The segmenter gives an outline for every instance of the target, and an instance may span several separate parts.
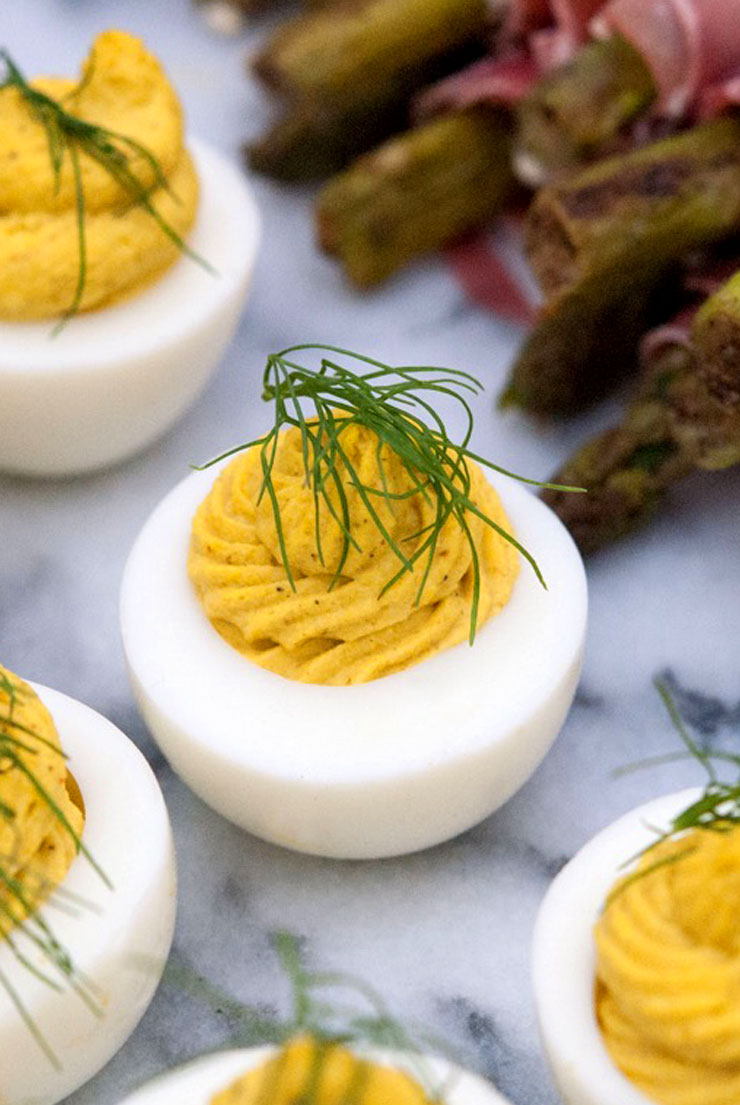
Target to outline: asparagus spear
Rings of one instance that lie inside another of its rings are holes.
[[[624,128],[647,109],[655,99],[656,89],[652,76],[642,57],[624,37],[616,35],[605,40],[592,41],[580,49],[571,62],[557,69],[540,80],[518,107],[515,164],[520,177],[531,186],[538,186],[558,171],[575,168],[585,162],[607,154]]]
[[[406,105],[397,101],[379,105],[360,105],[347,110],[306,102],[298,105],[259,140],[243,150],[252,169],[281,180],[293,182],[322,179],[337,172],[367,149],[383,141],[388,134],[401,129],[406,122]]]
[[[384,101],[400,89],[407,90],[415,72],[431,58],[447,53],[475,38],[483,38],[488,22],[487,0],[356,0],[353,4],[311,13],[286,22],[274,34],[254,61],[254,70],[267,86],[293,99],[306,98],[328,101],[338,106]]]
[[[699,354],[702,377],[709,393],[720,403],[729,409],[740,408],[740,374],[737,369],[740,358],[740,273],[738,273],[714,295],[698,313],[694,328],[694,339]]]
[[[254,62],[254,68],[265,84],[288,99],[287,115],[247,153],[254,168],[285,179],[303,180],[337,171],[358,154],[373,147],[406,124],[409,97],[424,84],[439,78],[480,55],[489,18],[486,0],[355,0],[299,16],[278,29]]]
[[[531,265],[547,297],[542,319],[531,333],[516,364],[501,402],[515,403],[537,412],[560,413],[572,410],[597,397],[635,360],[636,338],[649,320],[653,300],[679,259],[689,251],[721,240],[740,228],[740,119],[725,117],[624,156],[612,158],[542,190],[530,208],[525,244]]]
[[[435,249],[498,212],[512,190],[509,123],[501,113],[482,108],[439,117],[389,141],[325,185],[318,198],[317,221],[319,240],[323,249],[338,256],[351,280],[362,288],[384,280],[413,257]]]
[[[648,363],[636,401],[629,407],[621,425],[595,438],[574,455],[559,472],[555,480],[587,487],[588,495],[574,496],[548,491],[542,494],[566,524],[583,552],[591,552],[635,529],[652,515],[670,486],[694,470],[725,469],[740,462],[740,318],[740,273],[721,291],[709,299],[695,319],[690,345],[667,345]],[[721,361],[723,386],[716,390],[711,369],[717,358]]]
[[[669,355],[664,353],[638,399],[629,407],[622,424],[601,434],[585,445],[559,470],[557,481],[575,480],[574,486],[586,487],[588,494],[578,496],[552,491],[543,492],[542,497],[555,511],[570,531],[583,554],[593,552],[644,524],[657,509],[666,488],[689,473],[693,467],[689,458],[675,443],[669,428],[669,414],[660,380],[684,378],[694,370],[693,358],[683,350],[672,349]]]

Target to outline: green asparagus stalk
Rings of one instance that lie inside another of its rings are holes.
[[[740,464],[740,316],[740,273],[723,289],[708,300],[695,319],[690,344],[667,345],[649,360],[636,401],[629,407],[621,424],[592,440],[562,467],[555,480],[587,487],[586,496],[569,496],[547,490],[544,497],[567,525],[584,554],[592,552],[644,524],[659,506],[669,487],[694,470],[717,470]],[[722,387],[717,389],[710,369],[717,356],[722,364]]]
[[[256,72],[267,86],[288,100],[286,116],[247,152],[253,168],[286,180],[303,180],[330,175],[407,124],[409,98],[418,88],[449,73],[481,54],[488,21],[487,0],[351,0],[302,15],[280,26],[253,63]]]
[[[353,4],[307,14],[286,22],[274,34],[253,62],[254,70],[267,86],[294,100],[307,98],[346,106],[385,101],[400,90],[408,90],[416,71],[421,71],[429,59],[448,53],[485,33],[488,21],[487,0],[356,0]]]
[[[243,150],[250,168],[280,180],[295,182],[320,180],[337,172],[367,149],[382,142],[389,133],[402,129],[406,121],[406,107],[404,103],[391,102],[383,105],[361,105],[347,110],[310,103],[300,103],[260,139]]]
[[[510,128],[503,114],[484,108],[439,117],[389,141],[325,185],[317,201],[318,238],[323,249],[339,258],[351,280],[361,288],[381,282],[413,258],[439,247],[499,212],[513,188],[510,160]]]
[[[599,396],[636,360],[636,338],[649,322],[653,301],[678,261],[686,252],[715,243],[740,229],[740,119],[727,117],[695,128],[622,157],[614,157],[540,191],[528,216],[526,243],[528,257],[547,299],[541,320],[530,335],[516,364],[501,402],[518,404],[536,412],[566,413]]]
[[[699,357],[702,378],[710,394],[727,409],[740,409],[740,373],[737,366],[740,361],[740,273],[738,273],[717,293],[712,297],[698,313],[694,327],[694,339]]]
[[[670,431],[669,408],[665,399],[664,384],[657,381],[683,379],[695,372],[693,358],[683,350],[673,349],[661,357],[640,396],[628,409],[622,423],[591,440],[561,467],[558,478],[576,478],[587,491],[576,503],[568,503],[568,497],[558,492],[545,492],[542,497],[555,511],[570,531],[582,553],[589,554],[637,529],[652,517],[669,486],[689,474],[693,467],[689,458],[677,445]]]
[[[538,186],[558,172],[575,169],[588,161],[609,155],[626,126],[646,111],[655,99],[656,89],[652,76],[640,54],[622,36],[616,35],[605,40],[595,40],[581,48],[571,62],[542,78],[518,107],[515,165],[521,178],[530,186]]]

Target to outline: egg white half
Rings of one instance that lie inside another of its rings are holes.
[[[143,291],[112,306],[73,317],[59,334],[51,335],[56,321],[0,322],[0,469],[23,474],[53,476],[74,474],[114,463],[151,443],[187,410],[210,378],[235,330],[252,275],[259,238],[259,214],[245,178],[225,157],[203,142],[189,140],[201,186],[198,215],[187,243],[217,271],[212,275],[187,256],[181,256],[169,270]]]
[[[0,1101],[5,1105],[54,1105],[92,1077],[122,1046],[146,1010],[158,984],[172,941],[176,903],[174,851],[168,816],[158,784],[142,755],[121,731],[95,711],[58,692],[34,684],[34,688],[52,714],[72,772],[82,793],[87,817],[82,840],[113,885],[109,890],[82,854],[76,858],[62,885],[66,894],[78,896],[84,903],[71,915],[54,906],[54,896],[40,908],[59,941],[70,954],[78,973],[91,983],[103,1013],[98,1018],[60,978],[62,990],[55,991],[19,964],[6,943],[0,941],[0,971],[12,986],[58,1060],[57,1069],[43,1053],[1,985],[0,990]],[[48,964],[16,929],[17,945],[35,964],[49,972]]]
[[[276,1051],[272,1046],[242,1050],[233,1050],[206,1056],[155,1080],[126,1098],[120,1105],[208,1105],[215,1094],[222,1091],[244,1074],[263,1063]],[[413,1057],[396,1052],[363,1049],[361,1054],[406,1071],[413,1077],[421,1067],[431,1080],[445,1086],[444,1105],[508,1105],[507,1100],[488,1082],[439,1059],[427,1056]]]
[[[616,880],[624,874],[624,864],[655,840],[655,827],[666,827],[676,815],[699,797],[699,790],[689,790],[661,798],[634,809],[593,838],[556,877],[542,903],[535,928],[533,951],[533,986],[542,1037],[555,1079],[566,1105],[654,1105],[614,1064],[605,1046],[597,1023],[594,996],[596,957],[593,930],[608,895]]]
[[[192,516],[216,477],[214,469],[189,476],[155,509],[136,542],[125,571],[121,602],[122,634],[134,692],[148,725],[175,769],[199,796],[230,820],[265,839],[299,851],[340,858],[372,858],[412,852],[450,838],[480,821],[510,797],[535,769],[561,727],[572,700],[580,670],[586,623],[586,584],[582,561],[566,529],[542,502],[511,480],[495,481],[518,538],[537,556],[549,588],[545,591],[525,563],[507,607],[480,630],[473,648],[464,643],[405,671],[363,685],[334,687],[300,684],[259,668],[230,647],[209,623],[195,595],[186,570]]]

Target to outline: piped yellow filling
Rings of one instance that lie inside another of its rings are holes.
[[[263,476],[259,447],[241,454],[222,472],[194,517],[188,571],[205,612],[219,633],[236,649],[258,665],[300,682],[340,685],[363,683],[407,668],[468,638],[474,581],[473,554],[463,529],[451,518],[441,529],[429,573],[419,598],[425,558],[386,589],[401,564],[345,472],[339,472],[347,497],[347,521],[353,544],[334,584],[334,573],[341,564],[343,533],[331,510],[321,507],[317,539],[315,495],[306,482],[300,431],[291,428],[281,435],[272,473],[288,558],[295,583],[293,591],[283,562],[271,498],[261,494]],[[387,533],[409,558],[435,521],[436,505],[432,495],[408,494],[412,481],[398,456],[385,446],[378,454],[378,439],[370,429],[354,425],[341,436],[348,462],[365,486],[389,493],[373,495],[372,502]],[[466,517],[480,563],[479,626],[501,610],[509,598],[520,566],[515,548],[470,511]],[[507,531],[512,530],[497,495],[477,465],[470,463],[472,499],[481,511]],[[333,494],[334,514],[341,516],[341,503]]]
[[[72,160],[67,150],[58,184],[53,171],[47,132],[16,88],[0,89],[0,319],[19,321],[55,317],[70,308],[79,277],[80,254],[76,191]],[[198,181],[189,155],[183,144],[182,114],[178,100],[159,63],[136,37],[117,30],[99,34],[85,63],[81,83],[59,78],[38,79],[33,86],[63,103],[67,112],[142,144],[154,155],[169,185],[169,191],[157,184],[153,168],[147,159],[129,148],[130,167],[147,191],[152,206],[182,238],[192,226],[197,205]],[[95,309],[138,291],[162,274],[179,256],[178,247],[114,177],[81,149],[79,155],[84,202],[85,284],[80,310]]]
[[[213,1098],[211,1105],[331,1105],[432,1105],[432,1099],[428,1098],[420,1086],[404,1073],[393,1068],[362,1060],[346,1049],[337,1045],[320,1043],[309,1037],[301,1037],[291,1042],[268,1062],[244,1075],[231,1086]]]
[[[0,666],[0,939],[31,914],[64,878],[77,853],[77,843],[85,822],[78,791],[70,778],[54,723],[49,712],[29,685]]]
[[[605,1043],[617,1066],[652,1100],[663,1105],[740,1105],[740,830],[730,827],[727,832],[697,830],[665,843],[646,854],[640,864],[644,874],[618,888],[595,930],[598,959],[596,1003]]]

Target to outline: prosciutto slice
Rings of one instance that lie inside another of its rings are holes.
[[[659,357],[670,348],[678,346],[687,349],[691,347],[691,329],[698,308],[697,304],[685,307],[670,321],[648,332],[643,338],[640,344],[640,359],[643,364],[647,364]]]
[[[603,0],[550,0],[550,25],[547,29],[538,31],[530,36],[529,45],[542,73],[566,63],[589,36],[590,21],[603,5]]]
[[[445,256],[454,276],[469,298],[475,303],[509,322],[524,326],[532,324],[537,317],[540,297],[531,276],[527,272],[523,255],[521,217],[506,216],[499,219],[492,230],[474,233],[445,250]]]
[[[539,67],[531,56],[523,50],[513,50],[501,57],[489,57],[475,63],[466,69],[434,85],[419,97],[415,106],[416,115],[423,116],[450,108],[458,110],[483,103],[513,107],[527,94],[540,75]]]
[[[671,320],[648,332],[642,340],[640,350],[643,363],[647,363],[664,353],[669,347],[679,346],[685,348],[691,348],[692,327],[697,312],[706,300],[720,290],[740,269],[740,244],[736,243],[734,248],[728,250],[724,255],[700,257],[687,264],[682,283],[688,300]]]
[[[449,108],[459,109],[479,104],[514,106],[528,93],[537,79],[550,69],[566,62],[588,37],[591,18],[603,4],[603,0],[512,0],[502,32],[504,48],[500,55],[484,59],[433,86],[417,100],[416,113],[421,116]]]
[[[702,91],[717,85],[723,87],[726,80],[740,75],[740,6],[737,0],[609,0],[592,22],[592,30],[596,35],[623,34],[641,54],[651,69],[659,91],[659,110],[675,118],[684,115],[701,102]]]
[[[711,118],[732,107],[740,106],[740,75],[719,84],[714,85],[703,91],[699,103],[699,115],[703,118]]]
[[[551,19],[551,6],[549,0],[511,0],[505,22],[505,30],[507,35],[511,37],[522,37],[537,28],[546,25]]]

